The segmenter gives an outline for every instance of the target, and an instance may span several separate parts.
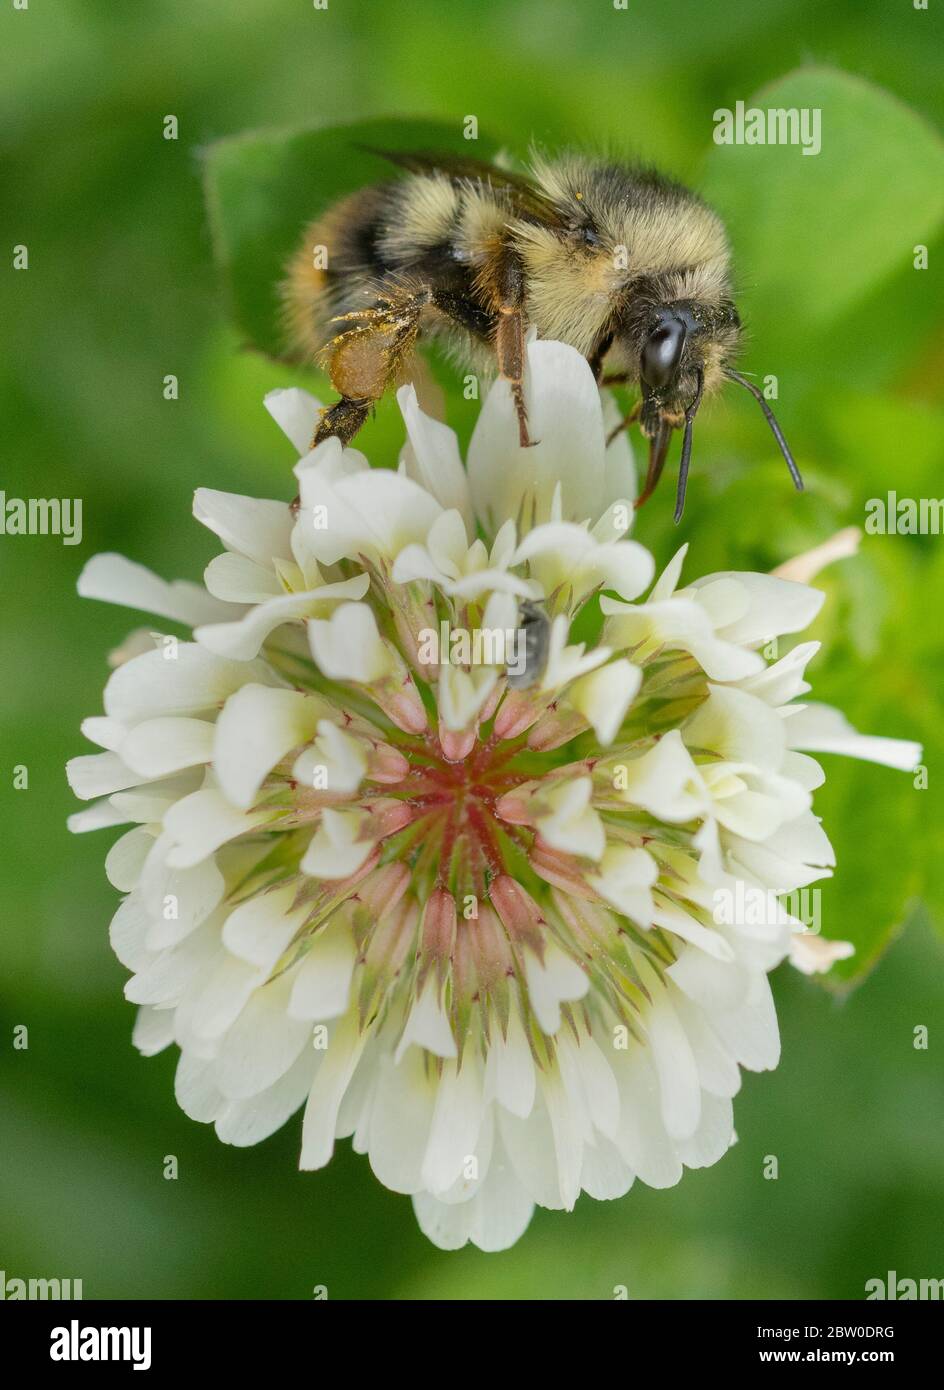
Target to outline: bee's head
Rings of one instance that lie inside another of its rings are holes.
[[[709,307],[690,301],[679,301],[655,307],[642,325],[639,346],[639,376],[642,394],[642,427],[650,439],[663,421],[674,427],[681,427],[692,404],[705,390],[710,391],[721,384],[726,366],[736,347],[740,334],[740,322],[734,305],[729,301],[718,307]]]
[[[725,379],[735,381],[749,391],[760,404],[798,489],[802,489],[802,480],[778,424],[761,391],[731,366],[740,337],[740,319],[730,299],[712,307],[690,299],[651,305],[644,318],[637,323],[636,342],[641,398],[640,424],[651,445],[646,487],[636,502],[638,507],[650,494],[662,472],[673,429],[684,429],[675,518],[678,522],[683,510],[691,451],[693,423],[704,393],[716,389]]]

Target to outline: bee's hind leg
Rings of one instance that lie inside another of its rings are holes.
[[[350,443],[365,421],[373,403],[369,398],[352,398],[343,396],[333,406],[322,409],[310,446],[312,449],[325,440],[333,436],[338,438],[345,447]],[[296,495],[290,506],[293,516],[297,516],[300,506],[300,495]]]
[[[334,405],[323,410],[313,436],[311,448],[335,435],[345,447],[349,444],[367,419],[372,403],[370,398],[342,396]]]
[[[413,348],[418,334],[421,313],[430,301],[430,290],[425,286],[408,288],[397,283],[381,286],[372,305],[339,316],[333,321],[342,325],[341,331],[326,345],[323,356],[331,381],[340,394],[340,399],[322,410],[309,447],[314,448],[329,438],[336,436],[344,447],[350,444],[366,420],[374,404],[396,380],[402,364]],[[291,505],[293,513],[297,514],[300,500],[297,496]]]
[[[367,418],[371,407],[396,380],[404,361],[413,350],[419,331],[421,313],[432,302],[429,286],[406,286],[394,282],[380,285],[373,303],[366,307],[339,315],[334,321],[342,326],[340,332],[326,345],[323,356],[332,382],[342,398],[322,413],[312,440],[312,448],[332,436],[338,437],[345,446],[350,443]]]

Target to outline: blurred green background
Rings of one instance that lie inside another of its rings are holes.
[[[768,568],[848,524],[862,524],[870,496],[944,496],[944,348],[940,276],[944,182],[941,6],[916,11],[910,0],[631,0],[625,13],[606,0],[363,1],[235,0],[225,5],[31,0],[27,10],[0,13],[3,220],[2,485],[8,496],[83,497],[85,538],[78,548],[49,537],[0,537],[3,600],[2,827],[0,1266],[10,1276],[82,1277],[87,1297],[306,1298],[321,1284],[333,1298],[609,1298],[620,1284],[634,1297],[860,1298],[871,1276],[940,1277],[944,1183],[940,747],[944,538],[869,536],[859,556],[821,576],[830,600],[814,634],[825,644],[812,669],[816,694],[843,707],[859,728],[924,740],[929,788],[898,772],[826,758],[828,782],[816,801],[840,858],[836,878],[823,885],[823,933],[857,941],[856,989],[807,981],[783,967],[774,978],[785,1056],[773,1076],[748,1076],[735,1110],[740,1141],[723,1162],[662,1193],[639,1187],[615,1205],[582,1198],[574,1215],[540,1212],[518,1247],[503,1255],[438,1252],[418,1233],[408,1200],[383,1190],[345,1141],[327,1171],[298,1174],[299,1119],[256,1150],[230,1150],[179,1112],[171,1094],[175,1055],[141,1060],[129,1043],[133,1014],[105,931],[117,899],[101,868],[109,835],[68,837],[64,761],[85,747],[78,722],[100,708],[106,654],[139,618],[74,596],[77,572],[92,553],[115,548],[169,577],[198,577],[216,546],[189,517],[195,485],[289,497],[291,454],[261,408],[262,392],[303,378],[251,351],[225,308],[203,206],[201,154],[215,140],[256,127],[423,115],[455,127],[473,113],[487,136],[514,151],[573,142],[636,153],[706,190],[729,223],[737,255],[741,311],[753,329],[744,369],[780,377],[778,413],[809,481],[797,499],[755,406],[730,393],[701,418],[683,536],[692,542],[687,575],[723,568]],[[774,104],[823,104],[823,153],[712,146],[712,114],[787,78]],[[677,543],[669,482],[640,516],[637,534],[664,564]],[[364,431],[363,446],[376,462],[393,462],[398,428],[389,407]],[[29,271],[11,269],[13,245],[29,245]],[[164,115],[178,116],[180,140],[162,139]],[[162,399],[166,374],[180,378],[180,400]],[[29,1026],[29,1050],[12,1049],[16,1024]],[[162,1178],[164,1155],[179,1157],[179,1180]],[[779,1157],[779,1180],[763,1180],[764,1156]],[[29,767],[29,789],[13,789],[13,766]],[[913,1048],[916,1026],[930,1027],[928,1051]],[[916,244],[928,245],[928,270],[913,268]],[[452,418],[467,436],[472,414],[459,406]],[[312,212],[317,209],[319,168],[311,168]]]

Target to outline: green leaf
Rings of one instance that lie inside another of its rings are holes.
[[[809,336],[829,329],[898,272],[911,271],[917,294],[926,294],[923,277],[931,272],[912,270],[915,245],[930,243],[944,221],[944,141],[923,118],[886,91],[858,77],[823,67],[809,67],[795,71],[752,95],[747,107],[810,110],[821,112],[821,151],[807,156],[798,144],[714,145],[707,162],[702,190],[725,218],[733,240],[737,280],[746,287],[744,303],[752,334],[773,362],[802,360],[811,354],[822,365],[822,352]]]
[[[824,650],[824,667],[815,660],[811,674],[814,697],[840,707],[861,732],[913,739],[923,745],[922,765],[930,772],[907,773],[833,756],[822,756],[827,782],[815,793],[814,806],[838,856],[834,877],[822,885],[822,930],[825,937],[852,940],[856,956],[835,966],[823,983],[841,989],[860,983],[900,930],[926,908],[940,920],[942,902],[937,865],[944,850],[942,792],[935,771],[944,755],[937,690],[942,677],[941,637],[935,622],[924,623],[914,615],[939,610],[943,569],[934,549],[925,553],[922,537],[866,536],[860,556],[817,577],[818,588],[840,582],[844,598],[837,605],[832,594],[813,632],[818,637],[830,614],[839,619]]]
[[[205,156],[205,181],[208,211],[216,257],[225,280],[235,321],[251,345],[278,359],[285,348],[280,328],[279,286],[286,262],[299,242],[305,225],[335,202],[362,187],[394,176],[397,172],[390,163],[362,146],[393,150],[432,149],[470,154],[470,143],[463,138],[461,127],[424,119],[372,119],[341,126],[252,132],[210,144]],[[493,143],[480,138],[471,152],[486,160],[496,151]]]
[[[911,774],[824,756],[827,776],[825,786],[816,792],[815,809],[831,839],[838,858],[834,877],[820,884],[822,933],[827,939],[848,940],[855,946],[855,955],[835,965],[821,983],[842,993],[862,982],[917,909],[922,877],[920,858],[915,852],[920,842],[925,793],[916,790]]]

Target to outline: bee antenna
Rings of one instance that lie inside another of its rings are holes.
[[[725,375],[748,390],[759,404],[774,436],[789,470],[796,489],[802,492],[804,485],[801,475],[780,427],[772,410],[758,387],[732,368],[725,368]]]
[[[704,382],[703,373],[699,370],[696,393],[685,414],[685,423],[682,450],[680,459],[676,506],[673,520],[678,524],[683,514],[692,446],[694,419],[701,402]]]

